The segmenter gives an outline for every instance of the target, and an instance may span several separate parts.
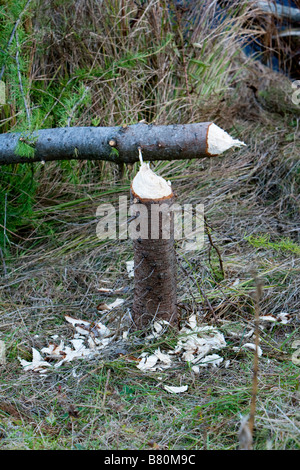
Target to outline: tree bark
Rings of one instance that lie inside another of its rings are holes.
[[[139,146],[143,152],[144,159],[148,161],[162,160],[188,159],[214,156],[239,142],[232,139],[220,129],[225,134],[233,141],[231,145],[226,140],[227,148],[222,148],[218,153],[210,151],[209,142],[210,129],[218,128],[212,122],[196,123],[194,124],[159,126],[139,123],[134,125],[117,127],[75,127],[44,129],[26,135],[18,133],[8,133],[0,135],[0,165],[20,163],[44,162],[59,160],[104,160],[116,163],[133,163],[138,161],[138,150]],[[20,145],[30,146],[33,150],[31,156],[24,156],[20,150]]]
[[[176,260],[174,240],[174,213],[170,209],[174,201],[174,194],[160,199],[142,199],[131,188],[131,202],[134,208],[132,215],[138,214],[138,224],[145,229],[139,237],[133,240],[134,260],[134,296],[132,312],[132,318],[136,329],[143,330],[149,326],[152,321],[165,320],[176,328],[178,323],[177,300],[177,285]],[[162,215],[156,218],[160,210]]]

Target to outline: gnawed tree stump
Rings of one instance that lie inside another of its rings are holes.
[[[177,325],[177,310],[176,301],[177,297],[176,266],[176,260],[174,242],[174,214],[172,208],[175,197],[170,185],[162,178],[157,175],[143,162],[140,169],[131,186],[131,215],[136,216],[135,223],[131,222],[130,229],[133,240],[134,258],[134,298],[132,316],[136,329],[142,330],[155,320],[166,320],[172,325]]]

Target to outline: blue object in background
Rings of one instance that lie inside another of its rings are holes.
[[[182,19],[183,32],[185,39],[188,39],[196,23],[201,20],[201,10],[204,11],[209,4],[213,13],[211,20],[211,27],[214,28],[223,23],[226,18],[230,15],[230,6],[237,1],[233,0],[173,0],[168,2],[169,9],[175,25],[177,20],[177,12],[179,12]],[[282,72],[289,76],[289,70],[283,70],[282,65],[282,57],[280,61],[279,53],[269,51],[266,55],[267,48],[256,38],[243,38],[244,43],[243,48],[246,55],[250,56],[276,71]],[[293,22],[288,16],[277,18],[274,14],[274,24],[279,32],[287,29],[300,27],[300,23]],[[279,12],[283,8],[293,8],[300,11],[296,2],[292,0],[276,0],[273,4],[275,9],[277,4]],[[295,57],[288,60],[290,68],[293,59],[296,65],[295,70],[299,70],[299,54],[296,50]],[[292,77],[293,71],[290,78],[300,78],[296,76]]]

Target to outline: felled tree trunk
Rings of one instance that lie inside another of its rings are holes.
[[[174,214],[172,208],[175,197],[169,184],[160,177],[154,174],[147,165],[143,163],[139,172],[133,181],[131,187],[131,215],[136,216],[135,223],[130,226],[134,252],[134,299],[132,313],[133,322],[138,330],[143,330],[153,322],[159,320],[166,320],[172,325],[177,326],[176,285],[176,260],[174,242]]]
[[[135,125],[116,127],[75,127],[44,129],[29,134],[12,133],[0,134],[0,165],[20,163],[45,162],[59,160],[104,160],[116,163],[133,163],[138,161],[137,147],[142,149],[145,161],[185,159],[209,157],[218,155],[235,145],[243,145],[240,141],[233,139],[224,131],[213,123],[208,122],[194,124],[159,126],[140,123]]]

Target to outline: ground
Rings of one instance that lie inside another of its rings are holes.
[[[260,316],[288,313],[287,322],[261,321],[259,335],[262,354],[259,358],[258,384],[253,445],[255,449],[299,449],[299,363],[295,341],[299,336],[299,313],[298,309],[299,277],[295,195],[296,149],[296,120],[279,118],[277,127],[238,120],[233,125],[248,146],[213,159],[157,163],[154,170],[171,181],[180,202],[204,202],[206,219],[205,244],[201,251],[186,253],[181,243],[177,242],[178,272],[178,301],[181,311],[181,329],[193,314],[200,326],[211,325],[223,334],[227,345],[218,352],[223,359],[219,366],[203,368],[197,374],[192,368],[192,364],[179,358],[167,369],[142,371],[137,367],[142,353],[175,349],[179,332],[172,328],[157,338],[146,340],[147,333],[130,330],[130,308],[132,303],[133,279],[128,276],[125,262],[133,258],[131,240],[99,241],[96,236],[96,208],[102,201],[117,202],[118,195],[128,195],[131,173],[97,185],[65,185],[60,194],[53,194],[45,179],[42,196],[36,205],[29,239],[21,235],[15,242],[15,257],[10,259],[1,282],[1,336],[6,346],[6,364],[1,366],[1,448],[6,449],[232,449],[239,448],[239,430],[243,419],[249,415],[253,380],[253,350],[240,347],[254,338],[249,335],[254,328],[256,277],[264,284],[259,307]],[[74,336],[74,327],[65,320],[65,315],[94,322],[101,321],[115,334],[113,341],[98,355],[63,363],[59,368],[50,368],[45,375],[23,369],[19,359],[32,360],[32,346],[39,351],[53,341],[52,336],[57,335],[67,343]],[[117,298],[125,299],[120,307],[110,312],[100,310]],[[187,391],[175,395],[167,391],[164,385],[175,386],[188,385]],[[108,297],[98,288],[109,288],[120,293]],[[56,237],[41,231],[41,225],[56,232]]]
[[[138,166],[118,166],[105,162],[67,161],[2,167],[0,185],[0,349],[0,449],[201,450],[235,450],[249,445],[248,418],[254,410],[253,449],[296,450],[300,447],[299,376],[299,85],[282,72],[271,72],[269,54],[281,54],[287,66],[294,58],[296,74],[298,64],[289,47],[290,40],[279,38],[275,19],[250,8],[252,2],[218,2],[227,12],[223,19],[217,15],[217,2],[197,2],[197,15],[180,7],[172,11],[164,0],[134,1],[59,0],[28,2],[1,2],[0,46],[5,65],[1,78],[5,83],[8,101],[1,108],[1,133],[67,126],[124,126],[144,120],[152,124],[181,124],[212,121],[247,146],[229,150],[220,157],[153,163],[153,170],[171,182],[180,204],[204,204],[205,222],[204,246],[188,253],[182,240],[176,243],[180,324],[148,339],[154,324],[146,331],[133,331],[130,314],[133,297],[133,280],[128,274],[125,262],[133,260],[132,240],[98,240],[96,208],[105,201],[118,206],[118,196],[129,196],[130,183]],[[88,331],[109,330],[105,345],[99,352],[59,364],[64,352],[78,332],[70,319],[88,322]],[[191,321],[203,336],[203,327],[212,327],[211,335],[218,334],[222,345],[209,351],[215,361],[195,368],[191,350],[178,349],[178,344],[196,338],[184,329]],[[245,55],[243,39],[264,44],[263,64]],[[28,370],[34,355],[48,361],[44,372]],[[157,361],[151,369],[141,367],[160,350],[167,363]],[[256,389],[254,342],[260,340]],[[17,150],[30,157],[35,149],[23,142]],[[106,308],[117,298],[125,301],[112,311]],[[56,343],[56,357],[50,343]],[[102,288],[113,290],[108,296]],[[180,387],[176,394],[171,387]]]

